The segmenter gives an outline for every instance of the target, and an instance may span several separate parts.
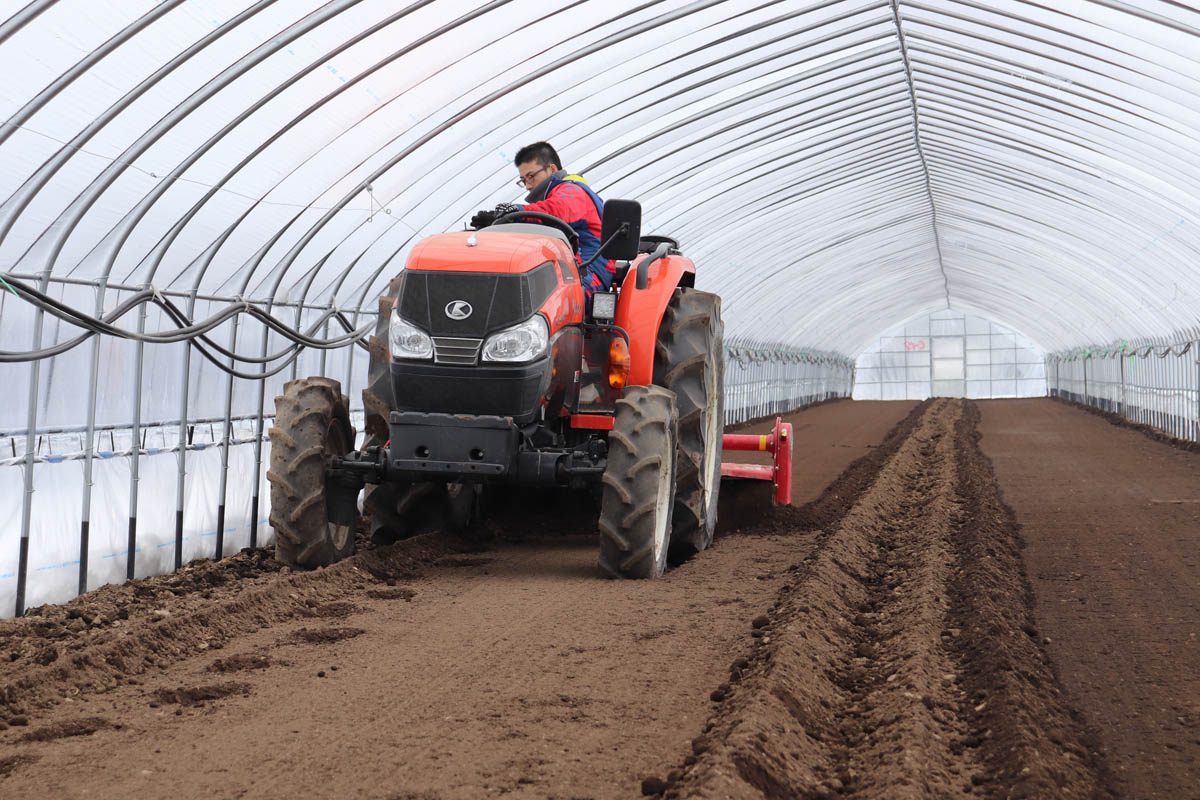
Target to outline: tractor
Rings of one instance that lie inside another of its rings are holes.
[[[425,508],[441,505],[449,528],[465,526],[479,510],[481,493],[532,487],[593,491],[599,498],[599,565],[614,577],[651,578],[661,576],[669,563],[707,548],[714,538],[721,471],[723,420],[723,328],[720,296],[694,289],[696,268],[670,236],[641,236],[641,207],[632,200],[609,200],[603,210],[600,257],[615,260],[617,271],[611,292],[598,292],[585,304],[576,230],[558,217],[524,210],[503,216],[486,228],[431,235],[418,243],[379,301],[376,334],[371,338],[368,384],[364,390],[365,433],[362,449],[355,450],[347,400],[336,380],[320,377],[292,380],[277,398],[269,472],[277,559],[295,568],[320,568],[353,554],[360,496],[376,542],[387,543],[418,533]]]

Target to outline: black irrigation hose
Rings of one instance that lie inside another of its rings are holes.
[[[335,349],[354,342],[365,350],[369,348],[363,337],[375,327],[375,320],[356,330],[341,311],[328,309],[304,332],[290,328],[267,312],[247,301],[232,303],[201,322],[192,321],[171,301],[150,288],[139,291],[99,319],[66,305],[20,281],[9,278],[3,282],[15,294],[41,309],[69,323],[85,329],[85,333],[51,347],[25,352],[0,351],[0,363],[24,362],[44,359],[66,352],[99,333],[124,339],[154,344],[189,342],[219,369],[240,378],[257,380],[276,374],[295,360],[304,348]],[[294,343],[275,353],[261,357],[239,355],[211,340],[205,334],[232,318],[244,312]],[[178,327],[173,332],[145,334],[128,331],[111,324],[133,309],[147,303],[157,304]],[[210,349],[232,360],[246,363],[267,364],[281,358],[287,359],[272,369],[254,373],[242,372],[220,362]],[[312,334],[330,319],[336,320],[346,333],[327,339],[314,338]]]

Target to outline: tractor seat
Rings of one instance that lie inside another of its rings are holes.
[[[671,237],[654,235],[645,235],[640,237],[639,242],[638,253],[651,254],[663,243],[667,243],[670,248],[668,252],[672,255],[680,254],[680,249],[679,242],[675,239]]]

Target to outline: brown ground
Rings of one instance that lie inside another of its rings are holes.
[[[1109,776],[1085,722],[1101,730],[1115,772],[1147,767],[1147,754],[1119,758],[1107,728],[1113,688],[1100,660],[1086,661],[1088,647],[1120,647],[1120,640],[1044,618],[1038,567],[1030,566],[1040,616],[1035,620],[1015,522],[1030,536],[1048,509],[1028,518],[1012,487],[1054,459],[1022,431],[1026,415],[1040,437],[1079,423],[1096,442],[1120,433],[1106,456],[1145,446],[1176,452],[1049,400],[1015,407],[1064,414],[1067,421],[1019,411],[994,432],[993,415],[1003,404],[985,404],[982,430],[1017,518],[1001,503],[990,465],[977,446],[978,406],[940,400],[930,404],[840,402],[795,413],[797,464],[793,509],[763,510],[751,484],[723,492],[723,532],[711,550],[650,583],[601,578],[592,534],[595,512],[585,499],[555,505],[544,497],[498,514],[483,544],[433,534],[365,552],[332,568],[304,574],[287,573],[263,551],[247,551],[217,564],[197,562],[178,575],[105,588],[21,620],[0,621],[0,797],[282,797],[453,798],[493,796],[579,798],[635,797],[642,793],[713,797],[1107,797]],[[1103,618],[1142,648],[1149,633],[1136,615],[1196,621],[1195,540],[1195,521],[1159,562],[1132,544],[1126,570],[1167,571],[1175,598],[1116,592]],[[1195,637],[1190,651],[1134,650],[1129,684],[1154,704],[1168,692],[1181,720],[1196,722]],[[1176,750],[1181,759],[1151,765],[1176,782],[1159,797],[1194,797],[1196,751]],[[1174,731],[1155,728],[1168,744],[1192,746],[1196,730],[1180,723]],[[1191,521],[1195,508],[1177,502],[1153,509]],[[1190,461],[1171,474],[1181,490],[1195,471]],[[1090,572],[1068,585],[1092,595]],[[1097,518],[1093,539],[1118,536]],[[1047,646],[1069,691],[1059,690]],[[1093,454],[1075,461],[1094,466],[1106,457]],[[1186,681],[1168,669],[1192,666]],[[1054,488],[1065,499],[1073,484]]]
[[[1129,798],[1200,798],[1200,476],[1200,455],[1170,446],[1061,402],[1038,400],[982,402],[982,450],[993,462],[1005,499],[1014,509],[1026,543],[1024,558],[1035,598],[1039,625],[1069,698],[1101,736],[1102,751],[1119,789]]]

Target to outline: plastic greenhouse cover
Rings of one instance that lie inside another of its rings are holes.
[[[606,195],[641,199],[648,228],[680,237],[701,267],[701,284],[724,294],[728,331],[852,354],[895,320],[940,307],[972,308],[1022,328],[1051,350],[1128,336],[1174,335],[1196,324],[1197,273],[1188,267],[1198,247],[1200,14],[1175,3],[1076,2],[1052,7],[1027,2],[577,3],[555,10],[530,2],[238,2],[107,2],[62,0],[15,7],[0,48],[0,66],[23,77],[0,88],[6,126],[0,133],[0,260],[11,273],[136,285],[371,309],[374,297],[421,235],[459,226],[475,208],[519,197],[510,184],[513,148],[535,137],[551,140]]]
[[[727,338],[854,356],[905,321],[951,309],[1020,331],[1047,354],[1115,342],[1195,339],[1200,330],[1200,9],[1170,0],[1080,0],[1051,4],[1029,0],[695,0],[584,0],[553,7],[530,0],[4,0],[0,10],[0,205],[0,271],[76,308],[100,315],[149,285],[199,319],[238,299],[266,306],[291,327],[307,328],[329,308],[342,309],[355,327],[371,323],[379,295],[420,237],[461,227],[476,209],[521,199],[511,159],[519,145],[545,138],[606,197],[637,198],[644,208],[643,231],[676,236],[699,267],[698,287],[722,294]],[[367,369],[361,349],[304,350],[296,364],[263,382],[231,380],[183,343],[145,345],[105,337],[38,364],[4,363],[0,432],[76,436],[83,427],[166,425],[178,419],[251,419],[290,375],[324,372],[352,385]],[[27,351],[69,340],[79,332],[3,290],[0,294],[0,351]],[[241,318],[215,329],[211,338],[244,354],[277,353],[288,341],[256,320]],[[125,326],[167,331],[169,321],[156,306],[122,319]],[[968,382],[1037,380],[1005,369],[984,379],[967,340]],[[77,484],[40,477],[43,494],[78,492]]]

